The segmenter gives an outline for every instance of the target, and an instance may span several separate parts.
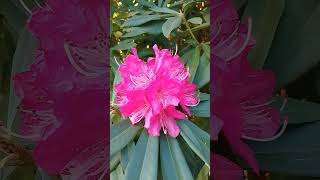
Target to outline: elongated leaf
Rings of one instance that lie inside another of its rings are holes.
[[[192,107],[187,107],[189,108],[191,113],[193,116],[204,117],[210,117],[210,101],[203,101],[201,102],[200,102],[198,106]]]
[[[181,56],[182,63],[183,62],[186,64],[189,60],[190,59],[191,59],[194,54],[195,50],[196,49],[192,49],[186,52],[186,53]]]
[[[201,170],[198,175],[196,180],[205,180],[209,179],[209,168],[207,166],[203,166]]]
[[[266,62],[265,67],[273,70],[277,76],[277,89],[296,79],[300,75],[305,72],[320,60],[320,52],[318,48],[318,43],[320,40],[320,34],[319,36],[320,27],[318,20],[320,16],[320,4],[313,0],[307,1],[292,0],[290,1],[286,1],[286,6],[275,36]],[[297,12],[299,12],[299,16],[297,16]]]
[[[203,101],[210,100],[210,95],[211,94],[201,93],[199,95],[200,100]]]
[[[320,122],[313,123],[301,126],[297,128],[290,129],[278,139],[270,142],[248,142],[250,146],[255,152],[257,158],[259,162],[259,166],[264,170],[270,170],[278,172],[283,172],[298,175],[312,176],[316,176],[320,177],[320,173],[317,165],[320,163],[320,141],[318,137],[320,126]]]
[[[135,43],[131,40],[123,40],[125,41],[120,41],[120,43],[110,49],[113,50],[126,50],[130,49],[134,47],[136,47],[137,44]]]
[[[179,144],[177,140],[167,135],[163,134],[161,134],[160,139],[160,155],[161,163],[162,175],[164,180],[192,180],[193,178],[189,168],[182,152],[180,148]]]
[[[145,0],[137,0],[138,3],[144,6],[152,8],[152,7],[156,7],[154,3],[151,1],[152,2]]]
[[[188,120],[181,120],[183,121],[179,121],[178,124],[181,130],[181,134],[184,139],[188,144],[193,151],[204,161],[209,168],[210,168],[210,135],[205,132]],[[191,131],[196,128],[198,128],[198,130],[196,131]],[[199,131],[203,131],[202,133],[199,133]],[[206,134],[206,136],[203,136],[203,134]],[[193,126],[192,128],[190,127]],[[201,139],[204,138],[206,139]]]
[[[124,176],[121,165],[119,164],[115,170],[110,173],[110,180],[124,180]]]
[[[282,116],[287,116],[288,118],[288,122],[292,124],[305,123],[313,122],[316,121],[320,120],[320,104],[304,101],[300,101],[292,98],[288,98],[283,110],[281,113]],[[280,109],[284,102],[282,98],[276,98],[274,102],[273,101],[273,105],[279,109]]]
[[[124,171],[125,171],[129,162],[132,157],[135,147],[135,143],[133,141],[129,143],[121,152],[121,163]]]
[[[137,15],[130,18],[121,25],[124,27],[134,26],[138,26],[140,25],[154,20],[158,20],[162,18],[161,17],[160,15]]]
[[[193,18],[186,20],[189,22],[193,24],[197,24],[198,25],[202,24],[202,18],[198,17],[193,17]]]
[[[203,48],[204,54],[208,57],[206,58],[210,59],[210,46],[208,44],[204,43],[202,43],[201,46],[202,50]]]
[[[170,33],[175,29],[179,27],[181,24],[182,20],[181,16],[175,16],[170,18],[163,24],[162,29],[163,35],[168,38],[170,37]]]
[[[182,136],[178,136],[177,139],[179,143],[180,148],[183,149],[183,153],[189,168],[194,178],[196,178],[200,171],[202,166],[206,164],[192,151],[192,150],[187,143],[183,138]]]
[[[129,120],[124,120],[112,126],[111,125],[110,132],[110,156],[112,156],[117,152],[118,152],[128,144],[135,136],[141,127],[141,126],[132,126]]]
[[[146,33],[155,35],[163,33],[162,32],[162,27],[164,22],[162,21],[153,21],[155,22],[150,22],[145,24],[138,27],[133,27],[129,28],[130,32],[125,34],[123,37],[132,37],[140,35]]]
[[[110,161],[110,171],[111,171],[115,170],[113,169],[116,168],[120,161],[120,153],[116,153],[115,155],[111,156]]]
[[[176,15],[180,15],[180,13],[171,9],[165,7],[161,8],[159,7],[158,7],[151,8],[152,11],[164,13],[172,14]]]
[[[8,0],[1,0],[0,3],[0,10],[1,14],[3,14],[8,21],[8,22],[14,29],[17,33],[24,31],[24,29],[27,19],[27,15],[16,6],[12,1]]]
[[[263,67],[265,61],[268,55],[273,39],[274,35],[276,31],[282,14],[285,6],[285,0],[275,0],[261,1],[249,0],[247,7],[244,13],[243,20],[245,20],[249,17],[253,17],[253,34],[256,40],[256,46],[250,53],[249,58],[253,66],[259,68]]]
[[[203,87],[205,85],[210,82],[210,64],[209,60],[205,54],[203,54],[200,59],[199,65],[193,81],[197,86],[199,88]]]
[[[13,59],[12,63],[11,76],[14,77],[16,73],[26,71],[30,69],[30,65],[35,61],[35,51],[37,46],[37,42],[30,32],[28,32],[25,28],[21,33],[15,53]],[[14,88],[14,83],[15,82],[11,81],[10,86],[9,104],[8,111],[8,116],[7,125],[8,129],[12,129],[12,128],[17,111],[17,108],[20,103],[20,99],[15,95]]]
[[[125,179],[128,180],[149,180],[156,179],[157,177],[158,163],[159,141],[158,137],[153,137],[148,135],[148,134],[145,129],[141,135],[137,144],[135,148],[134,153],[129,163],[125,173]]]
[[[194,54],[193,53],[192,58],[188,60],[187,64],[186,64],[189,69],[190,74],[189,81],[192,82],[194,81],[194,78],[198,68],[200,60],[200,48],[198,45],[195,49]]]

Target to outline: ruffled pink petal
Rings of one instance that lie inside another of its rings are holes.
[[[152,136],[159,136],[160,134],[161,126],[158,116],[153,116],[150,121],[151,122],[149,127],[148,129],[148,133]]]

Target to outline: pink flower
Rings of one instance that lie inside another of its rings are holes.
[[[108,53],[106,32],[108,23],[106,11],[106,5],[104,0],[95,0],[91,1],[83,0],[70,1],[56,0],[49,0],[45,6],[34,11],[28,23],[29,30],[39,39],[40,43],[35,62],[29,71],[15,74],[15,85],[16,93],[21,99],[20,112],[22,116],[22,133],[28,138],[37,142],[33,155],[35,163],[51,175],[61,175],[66,179],[106,179],[108,174],[108,163],[109,159],[107,141],[108,128],[107,91],[107,64],[106,57],[109,57]]]
[[[213,114],[217,117],[214,121],[218,119],[223,120],[223,132],[234,152],[244,158],[254,170],[258,173],[258,166],[252,151],[241,139],[243,138],[254,139],[261,139],[273,137],[280,127],[280,115],[279,111],[269,106],[273,91],[275,77],[271,71],[263,70],[254,70],[249,64],[247,57],[249,52],[253,47],[255,42],[251,36],[251,20],[248,21],[248,25],[239,22],[237,13],[229,0],[221,0],[214,5],[214,16],[216,20],[213,29],[214,35],[212,41],[213,46],[212,55],[214,59],[212,66],[213,81],[212,86],[213,96],[212,100]]]
[[[172,56],[170,51],[167,49],[159,50],[156,44],[153,48],[156,56],[149,58],[147,62],[145,62],[138,57],[136,49],[132,49],[133,54],[126,57],[124,63],[119,68],[122,77],[119,83],[115,86],[116,98],[116,103],[120,108],[121,113],[126,117],[129,117],[132,124],[137,124],[144,118],[144,126],[152,136],[159,136],[161,127],[166,134],[167,132],[173,137],[177,137],[180,131],[174,119],[183,119],[187,116],[175,108],[180,105],[184,111],[190,115],[190,113],[187,106],[197,106],[200,100],[195,94],[196,86],[188,82],[189,73],[177,55]]]

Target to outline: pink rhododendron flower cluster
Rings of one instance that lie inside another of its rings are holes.
[[[258,173],[258,165],[252,151],[247,144],[242,141],[242,138],[260,140],[273,137],[280,127],[280,115],[279,111],[269,106],[273,91],[275,81],[275,77],[271,71],[263,70],[254,70],[250,65],[247,58],[250,50],[254,47],[255,42],[251,35],[251,19],[246,23],[240,23],[236,10],[233,7],[230,0],[218,0],[213,5],[213,15],[214,23],[213,30],[212,49],[211,54],[213,58],[212,68],[212,82],[211,87],[213,94],[211,105],[213,110],[213,115],[212,130],[219,130],[222,128],[223,133],[234,153],[246,160],[256,173]],[[216,159],[216,163],[223,163],[224,159],[217,160],[218,154]],[[217,171],[222,170],[224,166],[217,164],[216,167],[220,167]],[[213,132],[216,141],[218,132]],[[216,180],[226,179],[221,177]]]
[[[48,0],[46,6],[34,10],[28,22],[28,28],[39,41],[40,46],[37,51],[35,61],[31,66],[30,70],[16,74],[14,78],[16,94],[21,98],[20,111],[22,122],[22,132],[25,136],[37,142],[36,146],[33,152],[33,158],[36,164],[50,175],[61,175],[63,179],[107,179],[108,173],[109,149],[107,143],[108,126],[107,91],[107,59],[108,55],[107,42],[107,5],[105,0],[95,0],[91,1],[83,0],[70,1],[56,0]]]
[[[132,124],[136,124],[144,118],[144,126],[152,136],[159,136],[161,128],[172,137],[177,137],[180,131],[178,126],[175,121],[178,119],[183,119],[187,116],[176,108],[179,104],[185,112],[190,115],[190,112],[187,106],[197,106],[200,100],[196,93],[196,86],[188,81],[189,74],[188,70],[180,60],[178,55],[172,56],[170,51],[166,49],[159,50],[156,44],[153,48],[155,53],[155,57],[151,57],[145,62],[139,58],[136,49],[132,49],[133,54],[126,57],[123,64],[119,68],[122,77],[119,83],[115,86],[116,98],[116,103],[119,107],[122,115],[129,118]]]

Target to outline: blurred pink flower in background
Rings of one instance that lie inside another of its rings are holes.
[[[200,100],[197,96],[196,91],[196,86],[188,82],[189,73],[177,55],[171,55],[171,52],[167,49],[159,50],[156,44],[153,48],[155,53],[155,57],[150,57],[146,63],[138,57],[136,49],[132,49],[133,54],[126,57],[123,64],[119,65],[119,71],[121,74],[120,82],[115,86],[116,98],[116,103],[120,108],[122,115],[129,118],[132,124],[135,124],[144,119],[144,126],[152,136],[159,136],[161,128],[163,129],[164,133],[168,132],[170,136],[177,137],[180,131],[178,126],[175,121],[177,119],[182,119],[187,118],[185,114],[176,109],[179,104],[185,112],[190,115],[190,113],[187,106],[197,106]]]
[[[236,11],[233,7],[231,1],[227,0],[220,0],[213,3],[213,18],[214,20],[212,30],[213,33],[211,55],[213,57],[211,86],[213,91],[212,104],[214,117],[213,124],[222,124],[221,120],[223,123],[222,131],[234,153],[245,159],[257,174],[259,172],[257,163],[255,159],[253,151],[241,140],[242,138],[263,140],[263,139],[273,137],[279,129],[280,125],[280,114],[279,110],[270,107],[271,100],[275,81],[275,78],[272,72],[267,70],[254,70],[250,65],[247,57],[250,51],[254,47],[255,42],[251,35],[252,23],[250,18],[247,24],[240,22]]]
[[[40,45],[35,61],[29,71],[16,74],[14,79],[15,83],[16,94],[21,98],[20,111],[22,119],[22,133],[37,142],[33,155],[35,163],[51,175],[60,175],[65,179],[91,179],[106,178],[108,174],[109,148],[107,144],[108,125],[107,84],[107,61],[108,53],[107,34],[108,21],[106,1],[102,0],[89,1],[85,0],[68,1],[58,0],[49,0],[45,6],[34,10],[28,24],[28,28],[39,41]]]

